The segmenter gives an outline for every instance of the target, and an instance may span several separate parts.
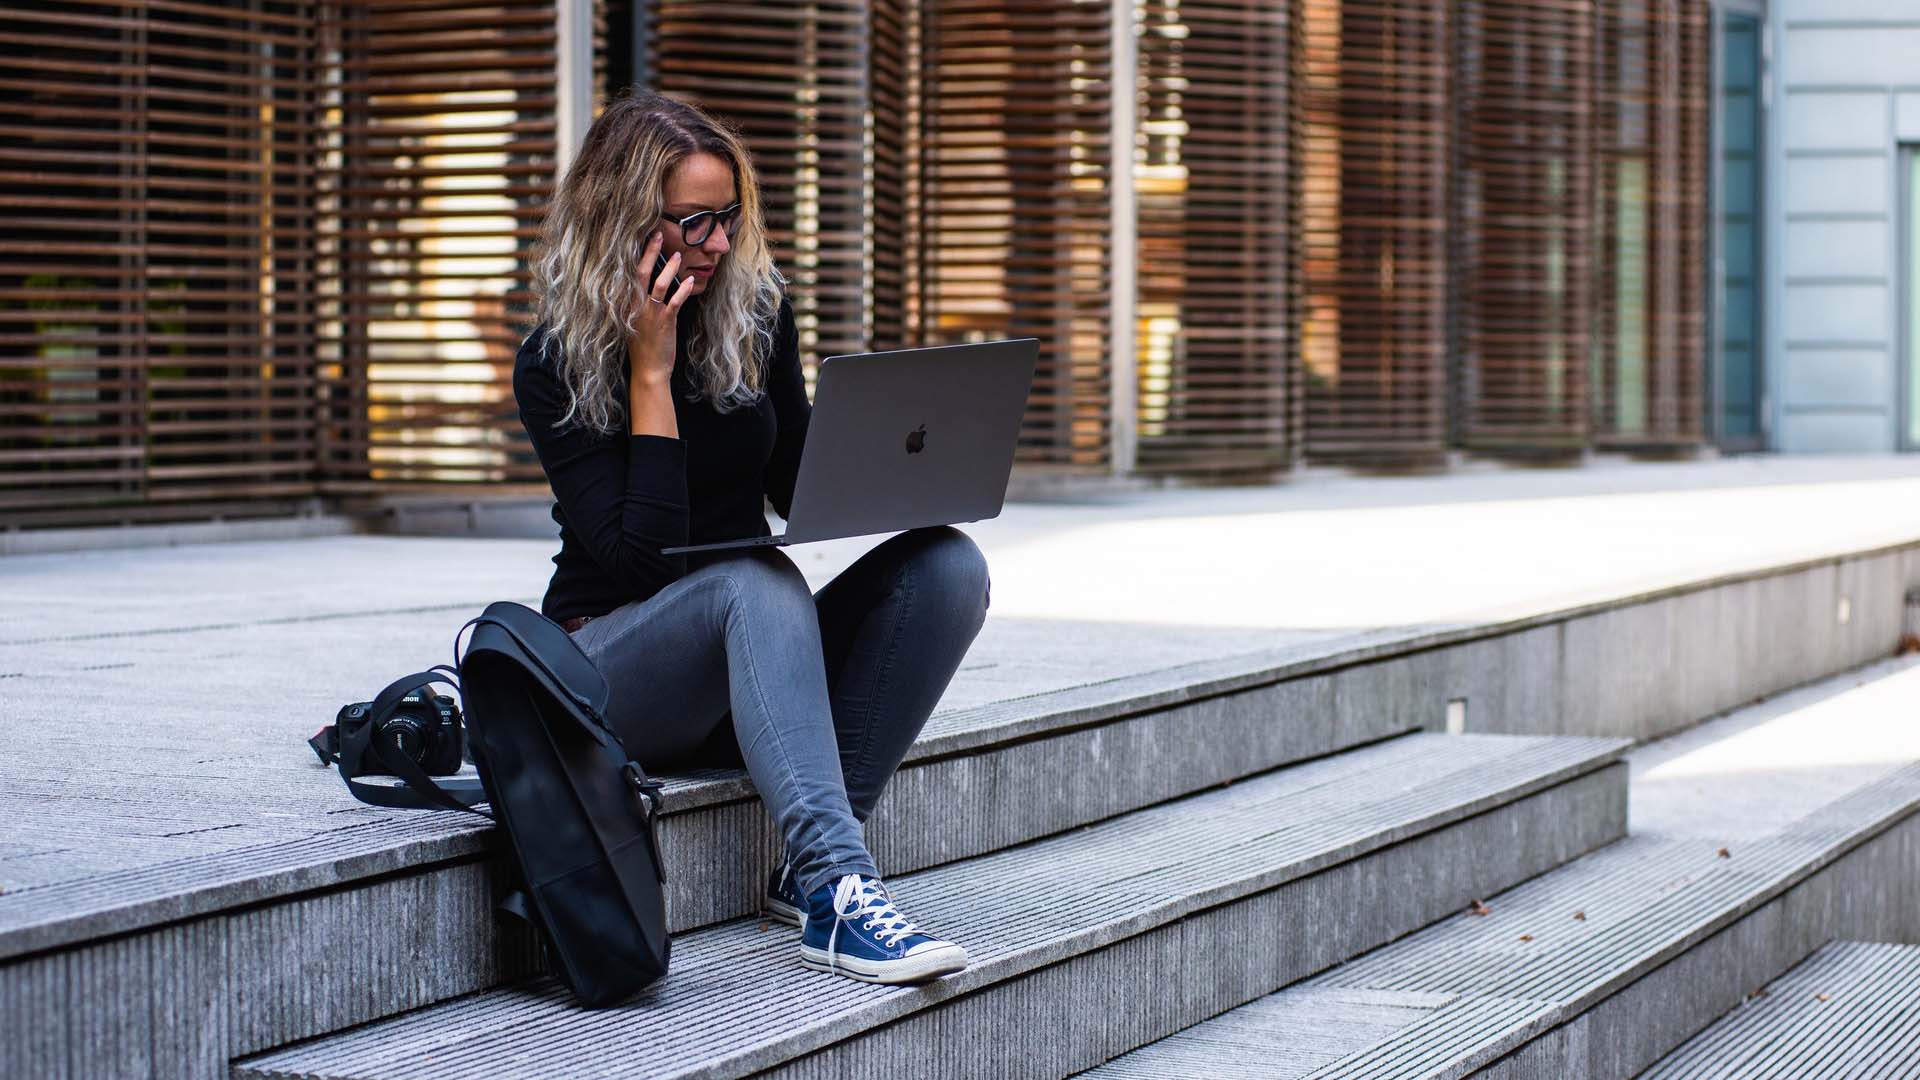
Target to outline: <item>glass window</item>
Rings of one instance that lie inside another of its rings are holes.
[[[1906,233],[1902,247],[1904,262],[1902,277],[1902,324],[1905,328],[1904,345],[1906,378],[1905,445],[1907,449],[1920,449],[1920,147],[1908,146],[1902,150],[1902,197],[1903,221]]]
[[[1715,342],[1714,370],[1717,384],[1717,427],[1720,445],[1731,449],[1758,448],[1762,440],[1761,407],[1760,213],[1761,209],[1760,143],[1762,119],[1760,96],[1761,64],[1761,21],[1753,16],[1727,12],[1719,16],[1718,126],[1715,135],[1718,180],[1715,196],[1716,257],[1714,270]]]

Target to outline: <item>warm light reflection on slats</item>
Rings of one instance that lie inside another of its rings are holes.
[[[1040,339],[1039,366],[1020,437],[1019,460],[1031,466],[1103,467],[1110,454],[1110,183],[1111,8],[1107,0],[1049,0],[1012,6],[993,0],[953,0],[925,8],[922,34],[921,331],[928,344],[1029,336]]]
[[[1150,0],[1136,8],[1138,131],[1133,149],[1137,214],[1137,468],[1143,472],[1268,472],[1291,465],[1297,450],[1290,314],[1293,230],[1290,225],[1288,114],[1288,8],[1261,0],[1196,4],[1179,0]]]
[[[1447,184],[1450,171],[1448,9],[1445,4],[1398,4],[1367,0],[1303,0],[1296,59],[1303,284],[1301,351],[1306,383],[1307,450],[1315,459],[1425,462],[1445,453],[1449,433],[1446,424]]]
[[[124,513],[191,514],[183,505],[234,507],[248,500],[283,508],[314,491],[312,205],[307,193],[316,120],[312,106],[315,3],[262,2],[251,12],[138,3],[46,1],[0,11],[0,55],[7,88],[0,100],[0,523],[23,525],[107,520]]]
[[[1595,441],[1611,446],[1674,449],[1696,444],[1702,439],[1706,169],[1706,0],[1621,0],[1601,7],[1599,64],[1596,90],[1597,284],[1594,335]]]
[[[1456,419],[1462,443],[1471,448],[1522,453],[1575,451],[1590,442],[1589,354],[1593,304],[1592,133],[1595,12],[1591,0],[1457,0],[1458,171],[1455,210],[1459,391]]]
[[[538,467],[526,450],[511,396],[511,367],[532,307],[527,252],[554,180],[554,11],[550,0],[423,4],[416,0],[325,4],[319,30],[323,47],[339,60],[324,89],[325,153],[317,179],[320,228],[322,419],[321,464],[329,493],[352,493],[439,482],[539,481]]]

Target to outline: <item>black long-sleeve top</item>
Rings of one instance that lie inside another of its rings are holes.
[[[677,330],[678,348],[671,386],[680,437],[629,434],[624,413],[628,399],[626,370],[620,372],[614,389],[622,409],[616,432],[597,436],[573,421],[563,430],[553,426],[566,411],[567,393],[552,362],[539,355],[548,328],[539,325],[518,350],[512,384],[521,419],[556,497],[553,515],[560,528],[560,547],[541,611],[556,622],[580,615],[600,615],[630,601],[648,598],[687,571],[689,556],[662,556],[664,547],[769,535],[763,504],[769,500],[780,515],[788,515],[810,411],[798,355],[798,336],[789,299],[781,299],[762,396],[756,403],[721,414],[706,400],[690,400],[686,353],[697,296],[682,307]]]

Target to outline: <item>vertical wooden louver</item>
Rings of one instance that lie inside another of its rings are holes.
[[[555,7],[545,0],[363,0],[326,4],[320,27],[330,64],[325,76],[326,153],[317,188],[322,217],[324,467],[330,492],[347,493],[447,481],[539,481],[539,467],[526,452],[511,394],[511,367],[532,307],[527,252],[555,178]]]
[[[310,395],[312,376],[312,209],[305,189],[313,164],[313,4],[299,0],[236,5],[45,0],[0,11],[0,325],[0,524],[28,524],[237,511],[272,508],[315,491]]]
[[[1595,14],[1591,0],[1458,0],[1456,29],[1459,157],[1455,216],[1459,439],[1468,447],[1498,451],[1563,451],[1584,447],[1590,438],[1588,369],[1592,315],[1592,90]]]
[[[1601,6],[1596,94],[1597,285],[1593,367],[1596,441],[1608,446],[1673,448],[1699,443],[1703,424],[1705,186],[1706,18],[1703,0],[1624,0]]]
[[[1708,0],[1676,0],[1679,6],[1676,36],[1679,56],[1673,90],[1680,104],[1672,138],[1679,165],[1675,173],[1678,187],[1669,209],[1678,253],[1669,270],[1676,278],[1672,289],[1678,300],[1670,311],[1656,312],[1656,320],[1672,322],[1663,333],[1675,342],[1673,372],[1662,384],[1663,394],[1653,413],[1671,426],[1655,435],[1656,440],[1691,446],[1706,442],[1708,401],[1709,275],[1701,272],[1712,260],[1709,215],[1711,211],[1712,13]]]
[[[1384,4],[1374,0],[1301,0],[1298,45],[1297,130],[1303,283],[1301,353],[1306,385],[1308,453],[1319,459],[1429,460],[1446,452],[1448,263],[1447,198],[1451,151],[1449,9],[1445,3]]]
[[[917,240],[920,234],[919,163],[914,153],[921,110],[918,73],[920,14],[919,0],[870,0],[869,82],[871,127],[867,136],[871,194],[867,216],[870,313],[869,348],[888,349],[918,345]]]
[[[1032,336],[1040,340],[1039,366],[1020,437],[1019,460],[1031,467],[1105,467],[1111,452],[1110,305],[1113,68],[1110,0],[1051,0],[1015,5],[993,0],[949,0],[924,9],[922,32],[922,332],[929,343]]]
[[[1297,447],[1291,335],[1288,102],[1289,19],[1287,5],[1258,0],[1192,5],[1173,0],[1149,0],[1135,8],[1139,107],[1134,167],[1137,216],[1137,469],[1142,472],[1271,471],[1292,464]]]
[[[866,350],[872,334],[867,275],[870,244],[866,114],[871,104],[867,66],[870,34],[868,4],[859,0],[798,4],[777,0],[661,0],[655,7],[649,66],[658,91],[696,103],[737,127],[751,151],[760,184],[768,237],[780,267],[791,282],[803,356],[811,363],[823,356]]]

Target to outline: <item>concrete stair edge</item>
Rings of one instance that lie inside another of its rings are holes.
[[[676,972],[629,1006],[589,1014],[578,1010],[551,980],[491,991],[237,1062],[235,1076],[373,1077],[402,1074],[425,1053],[435,1058],[437,1075],[510,1075],[516,1063],[574,1074],[595,1071],[580,1052],[660,1075],[731,1076],[788,1065],[804,1071],[831,1057],[837,1070],[852,1058],[922,1059],[907,1029],[977,1008],[998,988],[1051,978],[1047,972],[1210,920],[1231,920],[1281,894],[1337,879],[1351,931],[1376,944],[1441,915],[1495,883],[1452,879],[1479,876],[1510,885],[1624,833],[1623,744],[1609,739],[1414,736],[1352,751],[1123,816],[1092,827],[895,880],[906,911],[979,950],[970,971],[918,988],[871,987],[801,970],[784,927],[772,942],[748,920],[696,932],[676,941]],[[991,905],[969,907],[965,898],[985,881],[1045,882],[1065,922],[1033,931]],[[1412,858],[1424,845],[1444,886],[1431,895],[1385,896],[1358,867]],[[752,988],[734,1023],[713,1013],[730,1007],[712,996],[722,987]],[[1303,828],[1274,828],[1271,817],[1320,805],[1328,813],[1296,815]],[[1477,829],[1520,841],[1502,846],[1467,836]],[[795,1018],[794,1000],[811,1000],[823,1015]],[[1331,955],[1289,975],[1295,979],[1344,957]],[[1107,993],[1108,980],[1077,982]],[[1209,1015],[1232,1005],[1208,1000]],[[1242,1001],[1272,987],[1233,994]]]
[[[1265,1066],[1260,1075],[1275,1077],[1485,1077],[1561,1079],[1568,1075],[1627,1076],[1646,1068],[1758,987],[1808,956],[1835,932],[1896,939],[1920,936],[1920,910],[1892,899],[1904,892],[1888,886],[1920,875],[1920,766],[1916,763],[1842,797],[1790,829],[1722,856],[1701,840],[1635,836],[1488,900],[1489,916],[1459,915],[1297,986],[1087,1071],[1087,1077],[1108,1080],[1240,1062]],[[1263,1012],[1320,1035],[1320,1060],[1256,1018]],[[1619,920],[1587,915],[1638,890],[1651,898]],[[1571,943],[1567,958],[1526,959],[1522,929],[1544,949]],[[1354,1034],[1348,1053],[1328,1054],[1325,1033],[1343,1028]],[[1388,1026],[1380,1017],[1396,1011],[1401,1020]]]
[[[1642,1073],[1642,1080],[1695,1080],[1712,1077],[1820,1075],[1835,1078],[1892,1077],[1920,1072],[1920,946],[1834,940]]]

